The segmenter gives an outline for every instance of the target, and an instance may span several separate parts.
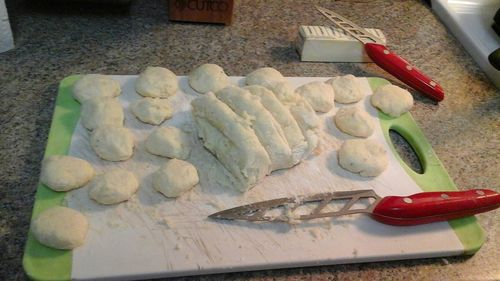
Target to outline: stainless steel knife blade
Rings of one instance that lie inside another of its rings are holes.
[[[210,218],[219,219],[256,221],[277,222],[288,222],[292,220],[308,220],[318,218],[331,217],[357,213],[370,213],[376,204],[381,198],[372,190],[360,190],[356,191],[346,191],[323,193],[308,196],[288,197],[268,200],[229,209],[209,215]],[[336,210],[327,209],[327,206],[334,201],[348,198],[348,202]],[[367,199],[372,198],[371,204],[365,208],[360,208],[352,209],[353,205],[363,199]],[[300,214],[294,213],[299,206],[303,206],[311,203],[312,207],[308,209],[306,213]],[[282,212],[274,215],[269,214],[269,211],[280,208]]]
[[[322,7],[316,6],[317,10],[319,11],[326,17],[349,34],[360,41],[365,44],[370,43],[384,44],[382,40],[376,36],[368,32],[363,28],[359,26],[338,14],[331,11]]]

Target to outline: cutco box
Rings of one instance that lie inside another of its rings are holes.
[[[205,22],[210,23],[222,23],[228,25],[230,25],[232,21],[233,9],[234,0],[169,0],[169,19],[175,21]]]

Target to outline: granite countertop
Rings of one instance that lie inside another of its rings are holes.
[[[273,66],[287,76],[332,76],[350,73],[359,76],[379,76],[400,84],[373,64],[323,63],[301,63],[293,47],[299,25],[319,25],[327,23],[314,9],[311,1],[237,1],[233,26],[175,23],[168,22],[167,1],[135,1],[128,7],[108,7],[94,4],[72,9],[72,4],[44,1],[13,1],[6,1],[17,48],[0,55],[0,253],[0,280],[26,280],[21,263],[42,158],[47,138],[59,81],[72,73],[136,74],[150,64],[167,67],[179,75],[185,75],[196,65],[209,62],[221,65],[229,75],[244,75],[258,67]],[[375,0],[314,1],[368,27],[379,28],[386,33],[389,47],[442,84],[447,96],[439,105],[414,92],[415,104],[411,112],[456,184],[461,188],[489,188],[500,192],[500,93],[423,1]],[[488,239],[478,253],[471,257],[455,257],[290,269],[193,277],[194,280],[399,280],[500,280],[500,215],[499,210],[478,216],[479,222],[487,231]]]

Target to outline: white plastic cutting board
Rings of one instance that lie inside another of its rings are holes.
[[[219,221],[207,220],[207,215],[223,209],[253,202],[286,196],[331,191],[373,189],[381,196],[394,195],[408,195],[422,191],[407,174],[393,154],[382,133],[379,122],[374,122],[376,126],[375,133],[370,138],[379,141],[389,153],[390,165],[383,174],[375,178],[363,178],[343,170],[337,164],[336,152],[343,140],[350,138],[336,129],[332,117],[341,105],[337,105],[330,113],[319,115],[321,119],[321,153],[288,170],[273,173],[244,195],[214,180],[218,171],[216,161],[197,138],[191,120],[189,101],[198,96],[188,85],[186,77],[179,77],[181,91],[172,99],[175,109],[174,117],[160,126],[173,125],[191,133],[194,149],[189,159],[198,169],[201,185],[176,200],[165,198],[151,187],[151,175],[166,159],[150,155],[144,151],[143,139],[156,127],[139,122],[127,108],[130,102],[141,98],[134,91],[135,76],[114,76],[121,84],[123,93],[119,98],[126,110],[125,125],[133,130],[137,143],[133,158],[128,161],[117,163],[100,160],[91,149],[88,143],[88,132],[78,123],[73,136],[69,154],[90,161],[98,173],[115,166],[120,166],[134,172],[140,182],[138,194],[129,202],[113,206],[101,206],[90,200],[85,187],[70,193],[65,197],[69,207],[82,211],[89,218],[90,228],[86,243],[73,251],[72,279],[133,279],[292,267],[454,255],[462,254],[465,249],[447,222],[411,227],[397,227],[380,224],[363,215],[354,215],[331,220],[293,225]],[[377,111],[370,105],[368,96],[372,93],[366,78],[360,78],[359,82],[367,98],[356,105],[365,108],[373,118],[377,118]],[[324,80],[328,78],[288,78],[296,87],[311,81]],[[234,83],[239,85],[243,81],[241,77],[231,77]]]

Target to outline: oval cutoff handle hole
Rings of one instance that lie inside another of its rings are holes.
[[[400,157],[406,164],[409,167],[415,172],[419,174],[423,174],[424,170],[421,162],[417,154],[414,149],[403,136],[396,131],[390,128],[389,134],[391,141],[396,151]]]

